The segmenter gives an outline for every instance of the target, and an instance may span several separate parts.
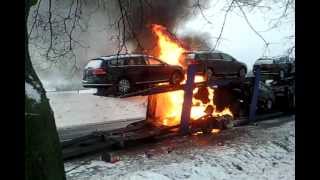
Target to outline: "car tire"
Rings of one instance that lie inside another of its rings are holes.
[[[123,94],[124,94],[128,93],[131,89],[131,83],[128,79],[124,78],[122,78],[118,81],[117,85],[117,89],[118,93]]]
[[[238,75],[240,79],[244,79],[246,75],[246,69],[242,67],[243,68],[240,68]]]
[[[175,72],[171,75],[170,82],[171,85],[178,85],[183,81],[183,77],[181,73],[177,71]]]
[[[208,81],[212,80],[214,76],[214,72],[212,68],[207,68],[206,73],[206,77]]]
[[[283,80],[285,75],[285,73],[283,69],[282,68],[279,72],[280,81],[281,80]]]

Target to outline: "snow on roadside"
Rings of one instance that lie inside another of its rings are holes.
[[[41,97],[37,90],[30,84],[26,82],[25,83],[25,92],[28,98],[35,100],[38,103],[42,102],[41,101]]]
[[[198,146],[193,144],[189,144],[189,148],[176,149],[170,153],[166,153],[150,157],[146,157],[143,152],[135,155],[122,156],[120,161],[114,164],[107,163],[98,160],[90,161],[88,165],[81,166],[81,170],[72,171],[67,174],[67,179],[70,180],[76,179],[105,180],[113,179],[118,180],[132,180],[157,179],[161,180],[174,179],[186,179],[190,180],[205,179],[211,180],[236,179],[247,179],[251,180],[260,179],[286,179],[290,180],[295,178],[295,144],[294,121],[290,121],[277,127],[265,128],[267,127],[240,127],[228,132],[222,132],[221,136],[217,137],[216,141],[224,141],[223,145],[212,145]],[[76,161],[71,163],[66,163],[65,167],[69,169],[77,165]],[[227,136],[238,136],[228,140]],[[237,133],[243,130],[242,134]],[[165,142],[161,147],[166,146]]]

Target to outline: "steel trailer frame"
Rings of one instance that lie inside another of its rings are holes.
[[[170,127],[161,125],[155,125],[150,123],[146,120],[134,123],[124,128],[121,128],[109,131],[98,131],[66,142],[62,142],[63,154],[63,159],[67,160],[90,153],[94,153],[102,151],[106,151],[106,149],[114,147],[122,147],[127,143],[156,138],[157,139],[188,134],[196,131],[203,130],[203,126],[210,126],[211,129],[214,126],[221,126],[218,124],[213,124],[204,118],[204,122],[190,121],[190,115],[192,102],[193,90],[194,88],[203,86],[218,87],[223,87],[234,84],[241,84],[243,80],[235,79],[217,79],[213,81],[201,83],[194,83],[196,72],[196,64],[192,64],[188,66],[187,77],[187,81],[185,85],[174,87],[167,86],[151,88],[145,91],[128,95],[122,97],[128,97],[138,95],[148,95],[184,89],[185,93],[181,116],[181,121],[180,125]],[[235,126],[238,126],[254,122],[258,119],[256,116],[256,107],[259,93],[258,93],[260,77],[259,68],[255,73],[254,88],[249,111],[249,119],[244,117],[234,122]],[[275,113],[260,118],[269,118],[277,116],[285,115],[285,113]]]

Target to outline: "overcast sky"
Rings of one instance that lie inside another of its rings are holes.
[[[228,14],[222,36],[223,40],[220,44],[217,49],[228,53],[240,61],[245,62],[250,70],[254,62],[257,58],[261,57],[265,49],[264,42],[248,25],[240,10],[237,9]],[[224,1],[212,1],[209,8],[203,11],[204,16],[213,24],[208,23],[201,14],[198,15],[191,19],[185,24],[177,29],[178,34],[191,33],[189,32],[200,33],[205,32],[210,34],[211,36],[216,37],[219,35],[224,17],[224,11],[221,11],[221,8],[226,5]],[[294,34],[294,16],[289,23],[282,23],[282,25],[275,29],[265,32],[261,32],[261,34],[270,45],[268,50],[265,55],[274,56],[282,55],[292,44],[292,41],[288,41],[286,37]],[[282,12],[280,8],[278,8],[276,4],[273,11],[268,11],[263,9],[252,11],[251,13],[247,13],[247,17],[254,28],[258,31],[262,31],[267,30],[270,26],[270,19],[278,17]],[[211,39],[212,44],[215,44],[216,39],[212,38]]]

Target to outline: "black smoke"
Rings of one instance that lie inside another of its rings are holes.
[[[210,50],[212,47],[210,41],[210,37],[209,33],[203,33],[199,34],[193,33],[189,33],[191,34],[184,35],[181,39],[184,43],[188,45],[189,49],[194,50]]]
[[[199,11],[198,4],[202,7],[206,7],[208,3],[208,0],[201,0],[197,1],[193,0],[145,0],[137,1],[139,0],[133,2],[129,0],[119,0],[118,4],[120,8],[120,16],[121,14],[125,17],[126,23],[125,22],[126,29],[124,35],[129,42],[134,44],[138,48],[134,51],[152,51],[156,44],[156,40],[154,35],[152,34],[150,26],[152,24],[158,24],[166,27],[168,31],[174,34],[178,26],[184,23],[189,19],[195,16]],[[194,34],[185,39],[188,41],[195,41],[198,43],[204,42],[203,43],[206,48],[208,45],[201,36],[195,35]]]

